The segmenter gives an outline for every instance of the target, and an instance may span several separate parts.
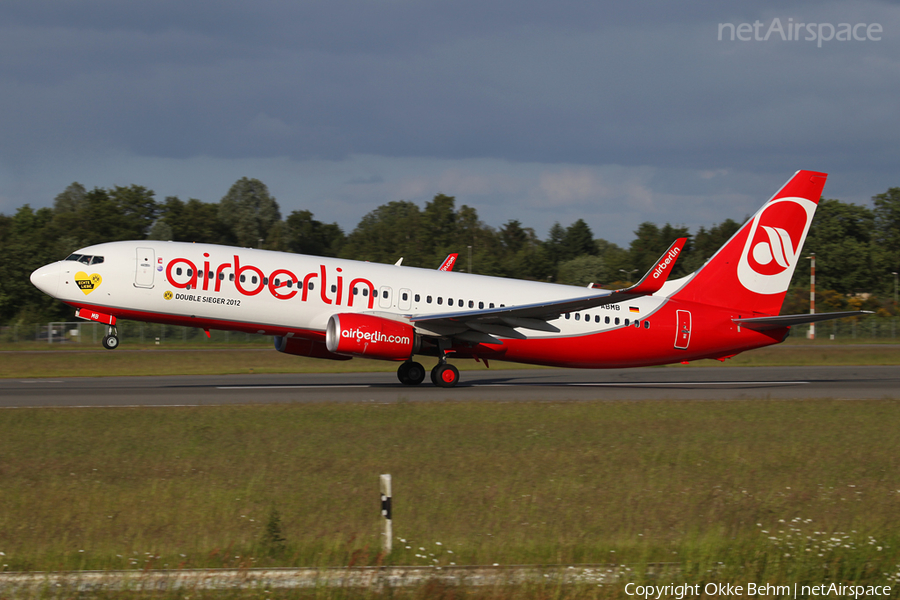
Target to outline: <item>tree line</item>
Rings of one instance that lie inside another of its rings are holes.
[[[75,182],[57,196],[52,207],[35,210],[26,204],[10,216],[0,214],[0,324],[29,323],[71,319],[71,309],[39,292],[28,281],[32,270],[64,257],[80,247],[111,241],[141,239],[212,243],[393,264],[403,256],[403,265],[436,268],[449,253],[459,253],[457,271],[585,286],[593,282],[611,288],[627,285],[644,274],[676,238],[689,238],[672,275],[677,277],[696,270],[739,229],[740,223],[730,219],[690,233],[686,227],[641,222],[627,248],[597,237],[582,218],[565,227],[556,221],[542,240],[536,231],[513,218],[498,228],[484,224],[473,207],[457,205],[455,197],[438,194],[421,208],[416,203],[402,200],[389,202],[366,214],[352,231],[346,234],[338,224],[321,222],[308,210],[296,210],[283,218],[278,203],[262,181],[245,177],[235,182],[218,203],[170,196],[158,202],[153,191],[138,185],[88,189]],[[817,309],[821,311],[863,307],[884,315],[898,314],[894,299],[895,272],[900,271],[900,187],[873,197],[873,208],[827,199],[821,200],[804,249],[804,255],[817,254]],[[800,263],[783,312],[805,312],[809,307],[809,281]]]

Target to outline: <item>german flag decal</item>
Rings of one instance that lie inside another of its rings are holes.
[[[634,306],[628,308],[631,313],[639,313],[640,311],[638,307],[632,307]]]

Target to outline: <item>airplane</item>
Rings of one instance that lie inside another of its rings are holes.
[[[448,359],[500,360],[561,367],[594,368],[638,367],[707,359],[725,359],[745,351],[783,342],[792,326],[860,314],[865,311],[792,315],[779,314],[826,180],[826,173],[800,170],[697,271],[679,279],[668,279],[687,239],[678,238],[639,282],[624,289],[607,290],[419,268],[382,264],[208,244],[148,241],[107,242],[79,249],[65,259],[36,269],[29,278],[38,289],[74,307],[78,317],[108,325],[102,345],[111,350],[119,345],[115,321],[123,319],[202,328],[273,335],[276,350],[289,354],[336,360],[364,357],[398,362],[397,378],[405,385],[421,384],[427,372],[415,355],[438,357],[430,378],[436,386],[453,387],[460,381],[459,371]]]

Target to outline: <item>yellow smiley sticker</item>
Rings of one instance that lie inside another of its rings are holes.
[[[75,274],[74,279],[79,288],[85,295],[89,294],[102,284],[102,277],[97,273],[89,275],[85,272],[81,271]]]
[[[169,300],[171,300],[173,297],[173,292],[166,290],[163,295],[164,299]]]

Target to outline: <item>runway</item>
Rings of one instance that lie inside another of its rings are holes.
[[[473,401],[703,400],[776,399],[900,399],[900,366],[817,367],[719,367],[715,366],[598,370],[544,369],[462,371],[462,382],[453,389],[440,388],[427,383],[417,386],[405,386],[399,383],[394,373],[378,373],[138,377],[32,379],[0,379],[0,408],[51,407],[154,406],[195,406],[262,403],[330,402]]]

